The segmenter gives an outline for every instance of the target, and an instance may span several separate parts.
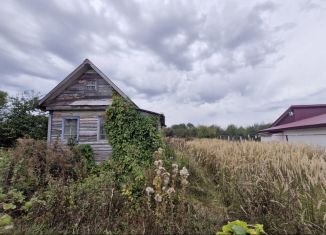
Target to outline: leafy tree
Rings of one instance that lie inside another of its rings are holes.
[[[272,124],[254,124],[254,125],[247,127],[247,135],[253,136],[257,134],[258,131],[269,127]]]
[[[164,136],[168,137],[172,137],[175,136],[174,130],[170,127],[165,128],[163,130]]]
[[[209,128],[206,126],[201,125],[197,127],[197,137],[200,138],[208,138],[210,137]]]
[[[177,124],[170,127],[164,129],[165,136],[171,136],[184,138],[186,137],[209,138],[216,138],[220,136],[225,136],[238,137],[240,136],[244,138],[252,137],[256,136],[258,131],[262,129],[267,128],[271,124],[255,124],[251,126],[245,127],[241,127],[243,126],[238,127],[232,124],[229,125],[225,130],[217,125],[212,125],[208,126],[202,125],[197,126],[197,127],[190,123],[186,124]]]
[[[18,138],[27,137],[38,139],[45,139],[47,134],[47,118],[44,112],[40,111],[37,107],[38,105],[39,97],[35,93],[31,92],[25,92],[22,96],[12,97],[6,98],[5,92],[0,92],[1,97],[5,97],[4,101],[4,105],[2,105],[0,115],[0,146],[9,147],[13,145]]]
[[[188,135],[187,126],[184,124],[178,124],[176,125],[172,125],[172,127],[171,127],[173,130],[174,135],[178,137],[187,137]]]
[[[197,130],[195,126],[191,123],[188,123],[187,126],[188,137],[196,137],[197,135]]]
[[[237,129],[237,131],[236,132],[238,136],[240,136],[245,137],[247,134],[247,132],[245,128],[241,126]]]
[[[229,125],[228,126],[225,131],[225,134],[231,136],[236,136],[237,134],[237,127],[235,125],[231,124]]]
[[[5,105],[7,102],[7,98],[8,94],[5,92],[0,90],[0,109],[2,109]]]

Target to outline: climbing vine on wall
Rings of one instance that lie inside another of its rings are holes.
[[[116,165],[121,176],[122,177],[126,177],[130,179],[130,177],[141,179],[143,174],[143,168],[149,166],[153,161],[153,154],[158,148],[162,146],[162,140],[161,135],[157,129],[158,123],[158,118],[153,116],[146,116],[136,109],[134,105],[116,94],[114,94],[112,105],[107,109],[106,116],[106,123],[105,125],[108,135],[109,142],[112,147],[112,160]]]

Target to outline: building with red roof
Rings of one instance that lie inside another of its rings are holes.
[[[284,141],[298,143],[303,143],[317,145],[326,147],[326,104],[319,104],[315,105],[294,105],[289,107],[269,128],[258,131],[262,141]]]

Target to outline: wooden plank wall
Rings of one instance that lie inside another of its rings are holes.
[[[73,116],[80,118],[79,129],[79,144],[87,144],[91,145],[94,151],[94,157],[97,162],[105,161],[112,153],[112,149],[107,140],[103,140],[97,141],[98,125],[98,116],[104,116],[105,111],[53,111],[52,117],[51,136],[51,141],[52,143],[57,140],[61,143],[62,125],[63,117]]]
[[[112,87],[92,69],[88,71],[75,81],[67,88],[53,100],[50,102],[51,106],[56,104],[61,105],[70,104],[72,101],[84,99],[93,99],[112,98]],[[88,81],[96,81],[96,90],[87,90],[86,85]]]

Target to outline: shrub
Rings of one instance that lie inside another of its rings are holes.
[[[32,197],[31,199],[27,199],[21,191],[17,191],[16,189],[9,190],[8,192],[4,192],[0,187],[0,231],[8,233],[14,229],[14,218],[25,216],[28,212],[34,205],[36,202],[40,203],[44,203],[43,201],[39,201],[37,197]]]
[[[190,192],[189,187],[192,183],[189,179],[191,174],[186,167],[182,167],[178,164],[168,162],[169,165],[165,164],[166,152],[160,149],[154,153],[156,161],[154,161],[154,169],[151,170],[152,174],[150,174],[146,177],[147,181],[147,186],[145,190],[146,200],[142,200],[143,205],[137,209],[141,210],[138,214],[142,221],[140,221],[143,225],[143,233],[150,234],[212,234],[216,229],[210,218],[218,217],[220,216],[209,213],[209,210],[195,201]]]
[[[27,217],[23,218],[20,222],[21,230],[30,233],[36,233],[35,229],[41,227],[41,233],[47,232],[85,234],[101,234],[110,231],[114,227],[115,221],[118,216],[119,208],[122,208],[122,203],[118,194],[114,188],[112,176],[108,173],[103,173],[98,176],[93,174],[82,180],[66,185],[59,181],[51,182],[48,189],[40,197],[46,200],[45,204],[39,203],[31,210]],[[39,226],[29,228],[32,223]]]
[[[0,188],[4,188],[9,180],[10,176],[11,155],[11,152],[2,150],[0,148]]]
[[[84,161],[79,152],[69,149],[65,146],[56,143],[49,147],[45,141],[27,139],[21,139],[15,148],[12,152],[11,156],[10,165],[7,161],[7,170],[3,172],[6,179],[2,186],[6,189],[13,188],[23,192],[28,196],[39,190],[45,189],[51,180],[59,180],[67,182],[85,177],[87,173]]]
[[[37,108],[39,99],[38,95],[33,92],[24,92],[23,96],[17,97],[7,97],[6,93],[0,92],[0,146],[7,147],[12,147],[16,143],[17,139],[21,138],[26,137],[37,139],[46,139],[47,131],[47,118],[46,113],[41,111]]]
[[[130,192],[136,197],[140,196],[142,188],[144,184],[144,171],[153,161],[153,152],[162,146],[162,139],[157,129],[158,121],[155,117],[143,115],[132,104],[116,94],[114,94],[112,104],[108,109],[106,113],[106,125],[109,141],[112,147],[112,164],[115,168],[116,178],[123,186],[126,192]]]
[[[148,166],[152,161],[152,153],[162,145],[161,137],[157,129],[158,121],[155,117],[143,115],[129,102],[117,95],[113,95],[113,104],[108,108],[106,115],[107,115],[106,125],[108,136],[108,138],[113,149],[113,153],[112,158],[117,160],[122,163],[126,160],[129,164],[128,154],[130,150],[130,146],[138,151],[139,151],[139,156],[132,160],[134,161],[138,161],[144,164],[145,162]]]
[[[177,233],[180,234],[185,233],[185,231],[189,225],[189,218],[191,221],[192,214],[188,214],[191,209],[191,205],[186,201],[186,190],[189,183],[188,181],[189,171],[184,167],[180,171],[177,164],[172,164],[172,169],[169,173],[164,166],[161,158],[162,154],[162,149],[159,149],[155,155],[159,158],[154,162],[155,168],[155,174],[149,187],[146,188],[147,202],[147,208],[145,218],[149,222],[145,223],[151,227],[145,228],[145,233],[147,229],[157,234],[162,233],[162,231],[167,234],[173,234]]]
[[[13,227],[13,221],[11,216],[7,214],[0,214],[0,233],[3,234],[11,232],[11,231]]]
[[[95,161],[94,158],[94,154],[93,150],[91,146],[87,144],[81,144],[76,146],[76,149],[81,155],[85,160],[86,166],[89,172],[90,171],[95,170],[96,166],[97,166]]]

